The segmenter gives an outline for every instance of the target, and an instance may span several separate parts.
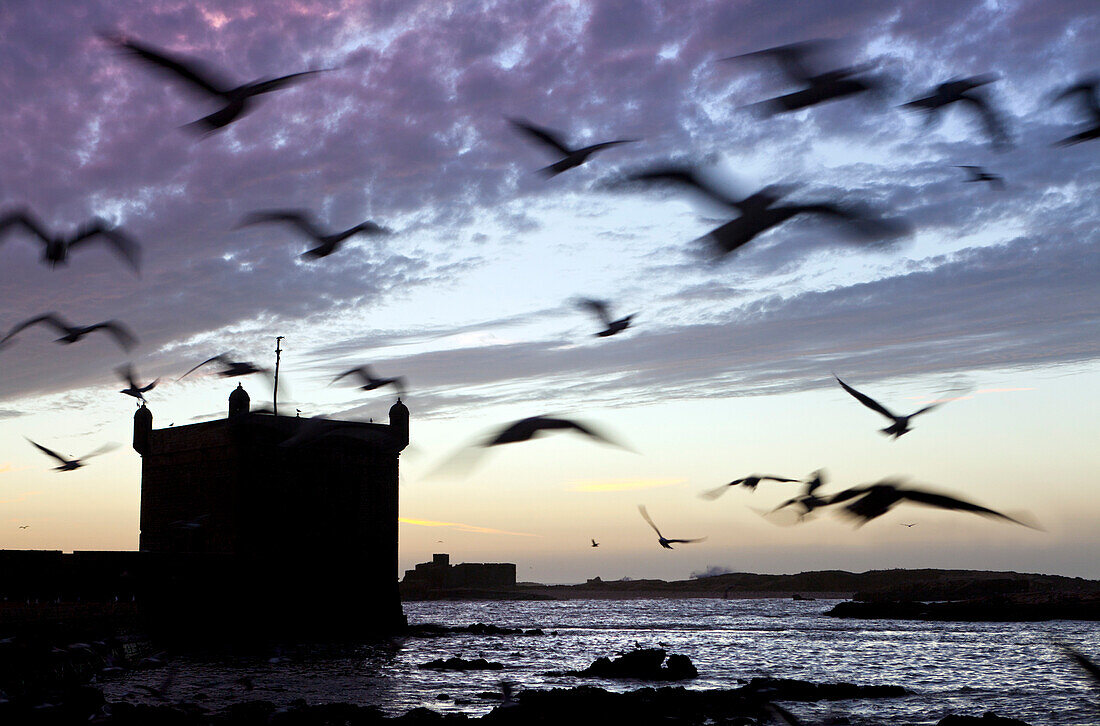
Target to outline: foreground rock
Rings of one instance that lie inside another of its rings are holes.
[[[56,695],[48,708],[23,702],[0,703],[0,723],[33,726],[59,726],[71,724],[101,724],[105,726],[312,726],[370,726],[388,724],[415,726],[426,724],[482,722],[508,724],[665,724],[671,726],[700,726],[717,723],[744,726],[761,726],[775,723],[769,702],[882,698],[906,694],[904,688],[845,684],[818,684],[786,679],[756,679],[739,689],[696,691],[678,687],[644,688],[626,693],[614,693],[590,686],[542,691],[523,691],[480,719],[460,714],[443,714],[421,707],[397,717],[388,717],[377,708],[342,703],[309,705],[302,699],[282,708],[263,700],[245,701],[213,713],[192,702],[152,705],[121,702],[105,703],[98,689],[87,687]],[[939,726],[1029,726],[1023,722],[987,714],[982,718],[952,715],[940,721]],[[798,704],[787,708],[798,717]],[[832,723],[845,723],[839,713]]]
[[[465,671],[476,670],[499,670],[503,669],[503,664],[496,662],[489,662],[482,658],[471,660],[465,660],[457,657],[453,657],[445,660],[438,659],[416,666],[420,669]]]
[[[665,665],[666,651],[662,649],[641,649],[627,653],[616,659],[600,657],[587,668],[581,671],[557,671],[550,674],[568,676],[661,681],[672,681],[689,679],[698,677],[698,671],[687,656],[679,655],[669,656]]]

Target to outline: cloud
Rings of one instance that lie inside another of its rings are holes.
[[[452,528],[462,532],[482,534],[494,534],[514,536],[533,537],[539,537],[542,535],[515,532],[459,523],[417,519],[403,517],[399,517],[398,522],[415,526]]]

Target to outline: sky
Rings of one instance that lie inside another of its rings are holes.
[[[156,428],[219,418],[236,383],[208,369],[174,380],[217,353],[272,366],[275,335],[285,336],[279,401],[312,415],[384,421],[394,394],[330,384],[337,373],[369,362],[380,376],[406,376],[413,442],[402,456],[400,568],[449,552],[453,562],[515,561],[521,581],[578,582],[592,576],[679,579],[706,573],[929,567],[1021,570],[1097,578],[1100,373],[1100,141],[1054,145],[1087,125],[1083,109],[1058,91],[1099,70],[1100,16],[1093,2],[672,2],[442,2],[438,0],[215,2],[153,1],[67,5],[17,2],[0,6],[0,214],[25,206],[62,235],[99,216],[142,243],[140,275],[100,244],[75,249],[67,265],[51,269],[23,230],[0,235],[0,329],[52,310],[77,323],[122,320],[141,340],[129,355],[99,333],[64,346],[43,325],[26,329],[0,351],[0,549],[137,549],[141,459],[129,446],[134,401],[120,394],[115,367],[132,362],[141,380],[163,379],[148,397]],[[736,195],[783,183],[792,202],[841,201],[909,221],[913,233],[889,246],[856,245],[840,225],[805,215],[777,226],[722,260],[706,253],[699,238],[733,216],[677,190],[622,185],[623,175],[667,162],[695,165]],[[773,482],[706,501],[698,493],[754,472],[798,478],[826,469],[828,491],[898,477],[1039,523],[1037,531],[967,514],[904,506],[862,527],[828,513],[797,526],[761,515],[798,491]],[[182,127],[216,109],[208,98],[105,41],[114,33],[203,62],[238,83],[314,69],[331,69],[260,99],[248,115],[204,138]],[[768,118],[751,105],[796,89],[770,59],[727,57],[812,38],[826,40],[812,64],[821,70],[865,64],[884,89]],[[465,477],[444,465],[456,452],[516,419],[543,413],[591,423],[630,448],[609,447],[566,433],[488,451]],[[950,78],[996,74],[982,91],[1010,130],[1013,146],[995,150],[973,110],[956,103],[933,128],[902,105]],[[238,225],[253,210],[305,208],[334,231],[371,219],[394,234],[354,238],[324,260],[301,259],[310,242],[281,225]],[[580,144],[634,138],[551,180],[536,172],[557,159],[510,126],[508,118],[524,118]],[[905,411],[950,398],[896,442],[877,433],[887,422],[838,388],[833,373],[892,408]],[[608,299],[616,316],[636,313],[631,329],[606,339],[578,297]],[[60,473],[24,437],[71,455],[122,444],[78,471]],[[668,537],[707,537],[707,541],[664,551],[637,511],[641,503]],[[1005,190],[969,183],[959,165],[979,165],[1005,177]],[[271,398],[270,384],[257,375],[243,380],[255,404]]]

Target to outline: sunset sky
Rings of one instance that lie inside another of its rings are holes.
[[[118,318],[142,340],[128,355],[99,333],[64,347],[46,327],[29,327],[0,351],[0,549],[137,549],[141,459],[129,446],[134,405],[113,370],[131,361],[142,379],[165,379],[148,397],[156,428],[220,418],[239,379],[257,404],[272,397],[263,378],[176,377],[216,353],[272,366],[275,335],[283,335],[283,411],[385,422],[394,394],[329,384],[336,374],[361,363],[408,379],[412,443],[401,459],[401,569],[448,551],[454,562],[515,561],[521,581],[576,582],[592,576],[684,578],[702,572],[919,567],[1005,569],[1100,578],[1100,422],[1100,141],[1054,146],[1088,124],[1078,99],[1054,100],[1060,90],[1100,70],[1100,13],[1092,0],[863,2],[368,1],[4,3],[0,8],[0,214],[25,205],[62,234],[100,215],[142,242],[140,277],[100,244],[75,250],[67,266],[50,269],[22,229],[0,235],[0,336],[20,321],[53,310],[80,325]],[[854,245],[835,224],[809,217],[789,220],[721,261],[706,258],[697,239],[733,216],[675,190],[626,188],[613,182],[626,172],[669,161],[701,165],[745,195],[769,184],[793,184],[790,200],[860,202],[912,223],[914,234],[887,248]],[[707,502],[698,493],[753,472],[803,478],[818,468],[828,471],[828,491],[895,476],[1039,522],[1042,532],[966,514],[903,506],[861,528],[828,513],[798,527],[759,516],[798,490],[770,482]],[[259,99],[252,113],[205,139],[181,128],[216,108],[180,82],[119,52],[101,34],[116,33],[208,63],[238,83],[311,69],[335,69]],[[726,57],[808,39],[836,39],[820,54],[820,70],[868,64],[889,89],[766,119],[745,106],[794,90],[772,61]],[[570,416],[600,428],[632,450],[606,446],[565,433],[489,451],[467,477],[439,467],[459,449],[516,419],[539,414]],[[903,105],[955,76],[998,75],[983,91],[1011,131],[1013,148],[994,151],[974,111],[956,103],[931,130]],[[247,213],[267,208],[307,208],[334,231],[371,219],[395,234],[357,238],[321,261],[301,260],[309,241],[276,224],[236,228]],[[535,172],[556,159],[510,127],[509,116],[558,130],[577,145],[637,138],[549,181]],[[836,386],[832,373],[901,413],[950,398],[896,442],[877,433],[887,422]],[[598,322],[575,304],[579,296],[608,299],[618,315],[637,313],[632,329],[597,339]],[[61,473],[23,438],[78,456],[111,441],[122,445],[76,472]],[[705,542],[663,551],[636,509],[643,503],[667,537],[709,537]],[[1005,190],[969,183],[959,165],[980,165],[1006,178]]]

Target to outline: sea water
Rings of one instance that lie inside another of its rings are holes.
[[[521,690],[569,687],[585,683],[621,692],[653,684],[547,675],[549,671],[584,669],[598,656],[611,656],[637,648],[660,648],[690,657],[701,675],[681,685],[691,689],[729,689],[757,676],[872,685],[901,685],[914,693],[904,698],[785,704],[806,722],[847,715],[853,724],[933,724],[950,713],[980,716],[988,710],[1035,724],[1100,724],[1100,700],[1088,677],[1056,647],[1055,641],[1070,643],[1093,658],[1100,658],[1100,624],[1092,622],[990,623],[836,619],[823,615],[839,601],[774,599],[658,599],[642,600],[415,602],[403,605],[410,624],[434,623],[459,627],[475,623],[546,631],[544,636],[451,634],[435,638],[409,638],[402,642],[339,647],[285,649],[262,655],[234,658],[176,658],[162,668],[128,672],[100,683],[109,700],[149,701],[149,697],[133,690],[138,684],[160,687],[171,670],[170,700],[196,702],[212,711],[245,700],[269,700],[282,707],[299,698],[310,704],[340,702],[377,706],[394,715],[418,707],[480,715],[492,709],[504,678]],[[452,656],[501,662],[504,670],[459,672],[420,670],[418,664]]]

